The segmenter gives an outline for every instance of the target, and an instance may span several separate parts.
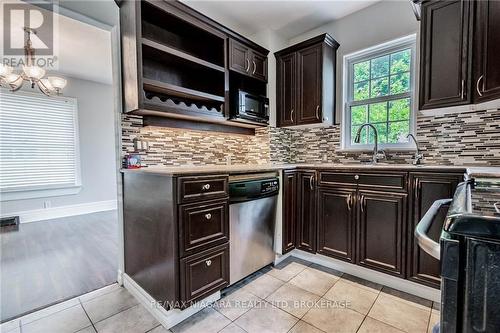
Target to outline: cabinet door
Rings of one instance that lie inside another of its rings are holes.
[[[414,173],[410,175],[410,183],[412,196],[410,207],[410,220],[408,232],[408,279],[434,287],[439,288],[440,284],[440,262],[420,249],[414,237],[414,231],[417,224],[431,206],[436,200],[443,199],[452,198],[459,182],[463,179],[463,175],[459,174],[436,174]],[[439,241],[443,224],[447,211],[447,207],[443,207],[433,223],[429,232],[430,237],[435,241]]]
[[[283,174],[283,210],[282,233],[282,254],[286,253],[295,248],[296,236],[297,198],[297,173],[294,171],[285,171]]]
[[[298,112],[297,125],[305,124],[318,123],[322,121],[322,112],[321,108],[322,92],[322,43],[299,51],[297,52],[298,66]]]
[[[355,206],[356,190],[347,188],[343,189],[331,188],[320,188],[318,191],[318,253],[351,262],[354,262],[354,240],[355,218]]]
[[[407,193],[401,193],[377,192],[360,190],[358,193],[358,203],[359,209],[357,249],[358,264],[362,266],[398,276],[404,276],[404,249],[403,238],[406,219],[406,207]]]
[[[469,48],[472,44],[469,39],[471,35],[469,22],[470,2],[459,0],[442,1],[438,0],[432,0],[422,3],[421,42],[420,88],[420,108],[425,109],[466,104],[471,102],[470,54]]]
[[[481,102],[493,99],[500,98],[500,1],[485,0],[475,2],[477,7],[475,25],[475,59],[475,79],[473,87],[476,102]]]
[[[297,238],[296,247],[302,250],[314,253],[316,252],[316,237],[317,233],[316,222],[316,205],[315,182],[315,172],[305,172],[298,172],[298,184],[297,191],[298,203]]]
[[[267,56],[265,56],[261,54],[254,51],[252,52],[251,71],[251,75],[256,78],[260,80],[268,82],[267,81]]]
[[[251,58],[250,50],[249,48],[234,40],[230,39],[229,42],[229,65],[230,69],[243,74],[250,74],[251,61],[250,56]]]
[[[297,53],[292,53],[278,58],[277,61],[277,118],[278,126],[287,126],[294,125],[297,118],[296,107],[296,63]]]

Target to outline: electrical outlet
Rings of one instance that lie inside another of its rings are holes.
[[[51,201],[44,201],[43,205],[45,209],[50,208],[51,208]]]

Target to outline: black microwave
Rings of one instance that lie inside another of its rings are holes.
[[[234,113],[231,118],[236,121],[249,122],[255,122],[263,124],[269,124],[269,101],[268,97],[251,94],[242,90],[237,90],[237,96],[235,96],[235,102],[237,102],[237,106],[234,111]]]

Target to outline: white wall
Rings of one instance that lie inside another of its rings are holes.
[[[64,91],[64,96],[76,98],[78,103],[78,114],[80,145],[80,151],[82,186],[79,194],[54,197],[9,201],[0,202],[0,209],[2,217],[10,213],[42,209],[45,201],[50,201],[52,207],[57,207],[113,200],[117,199],[115,151],[114,114],[114,99],[112,86],[100,83],[73,78],[68,78],[68,84]]]
[[[419,28],[419,24],[413,12],[409,1],[382,1],[354,13],[290,39],[289,44],[291,45],[326,32],[330,34],[340,45],[337,54],[336,99],[336,106],[337,118],[339,120],[342,108],[343,70],[343,56],[347,54],[407,35],[417,33]]]

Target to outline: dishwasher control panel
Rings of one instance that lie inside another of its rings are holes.
[[[261,184],[261,194],[266,194],[272,192],[276,192],[279,190],[279,186],[278,179],[274,179],[272,180],[262,181]]]

